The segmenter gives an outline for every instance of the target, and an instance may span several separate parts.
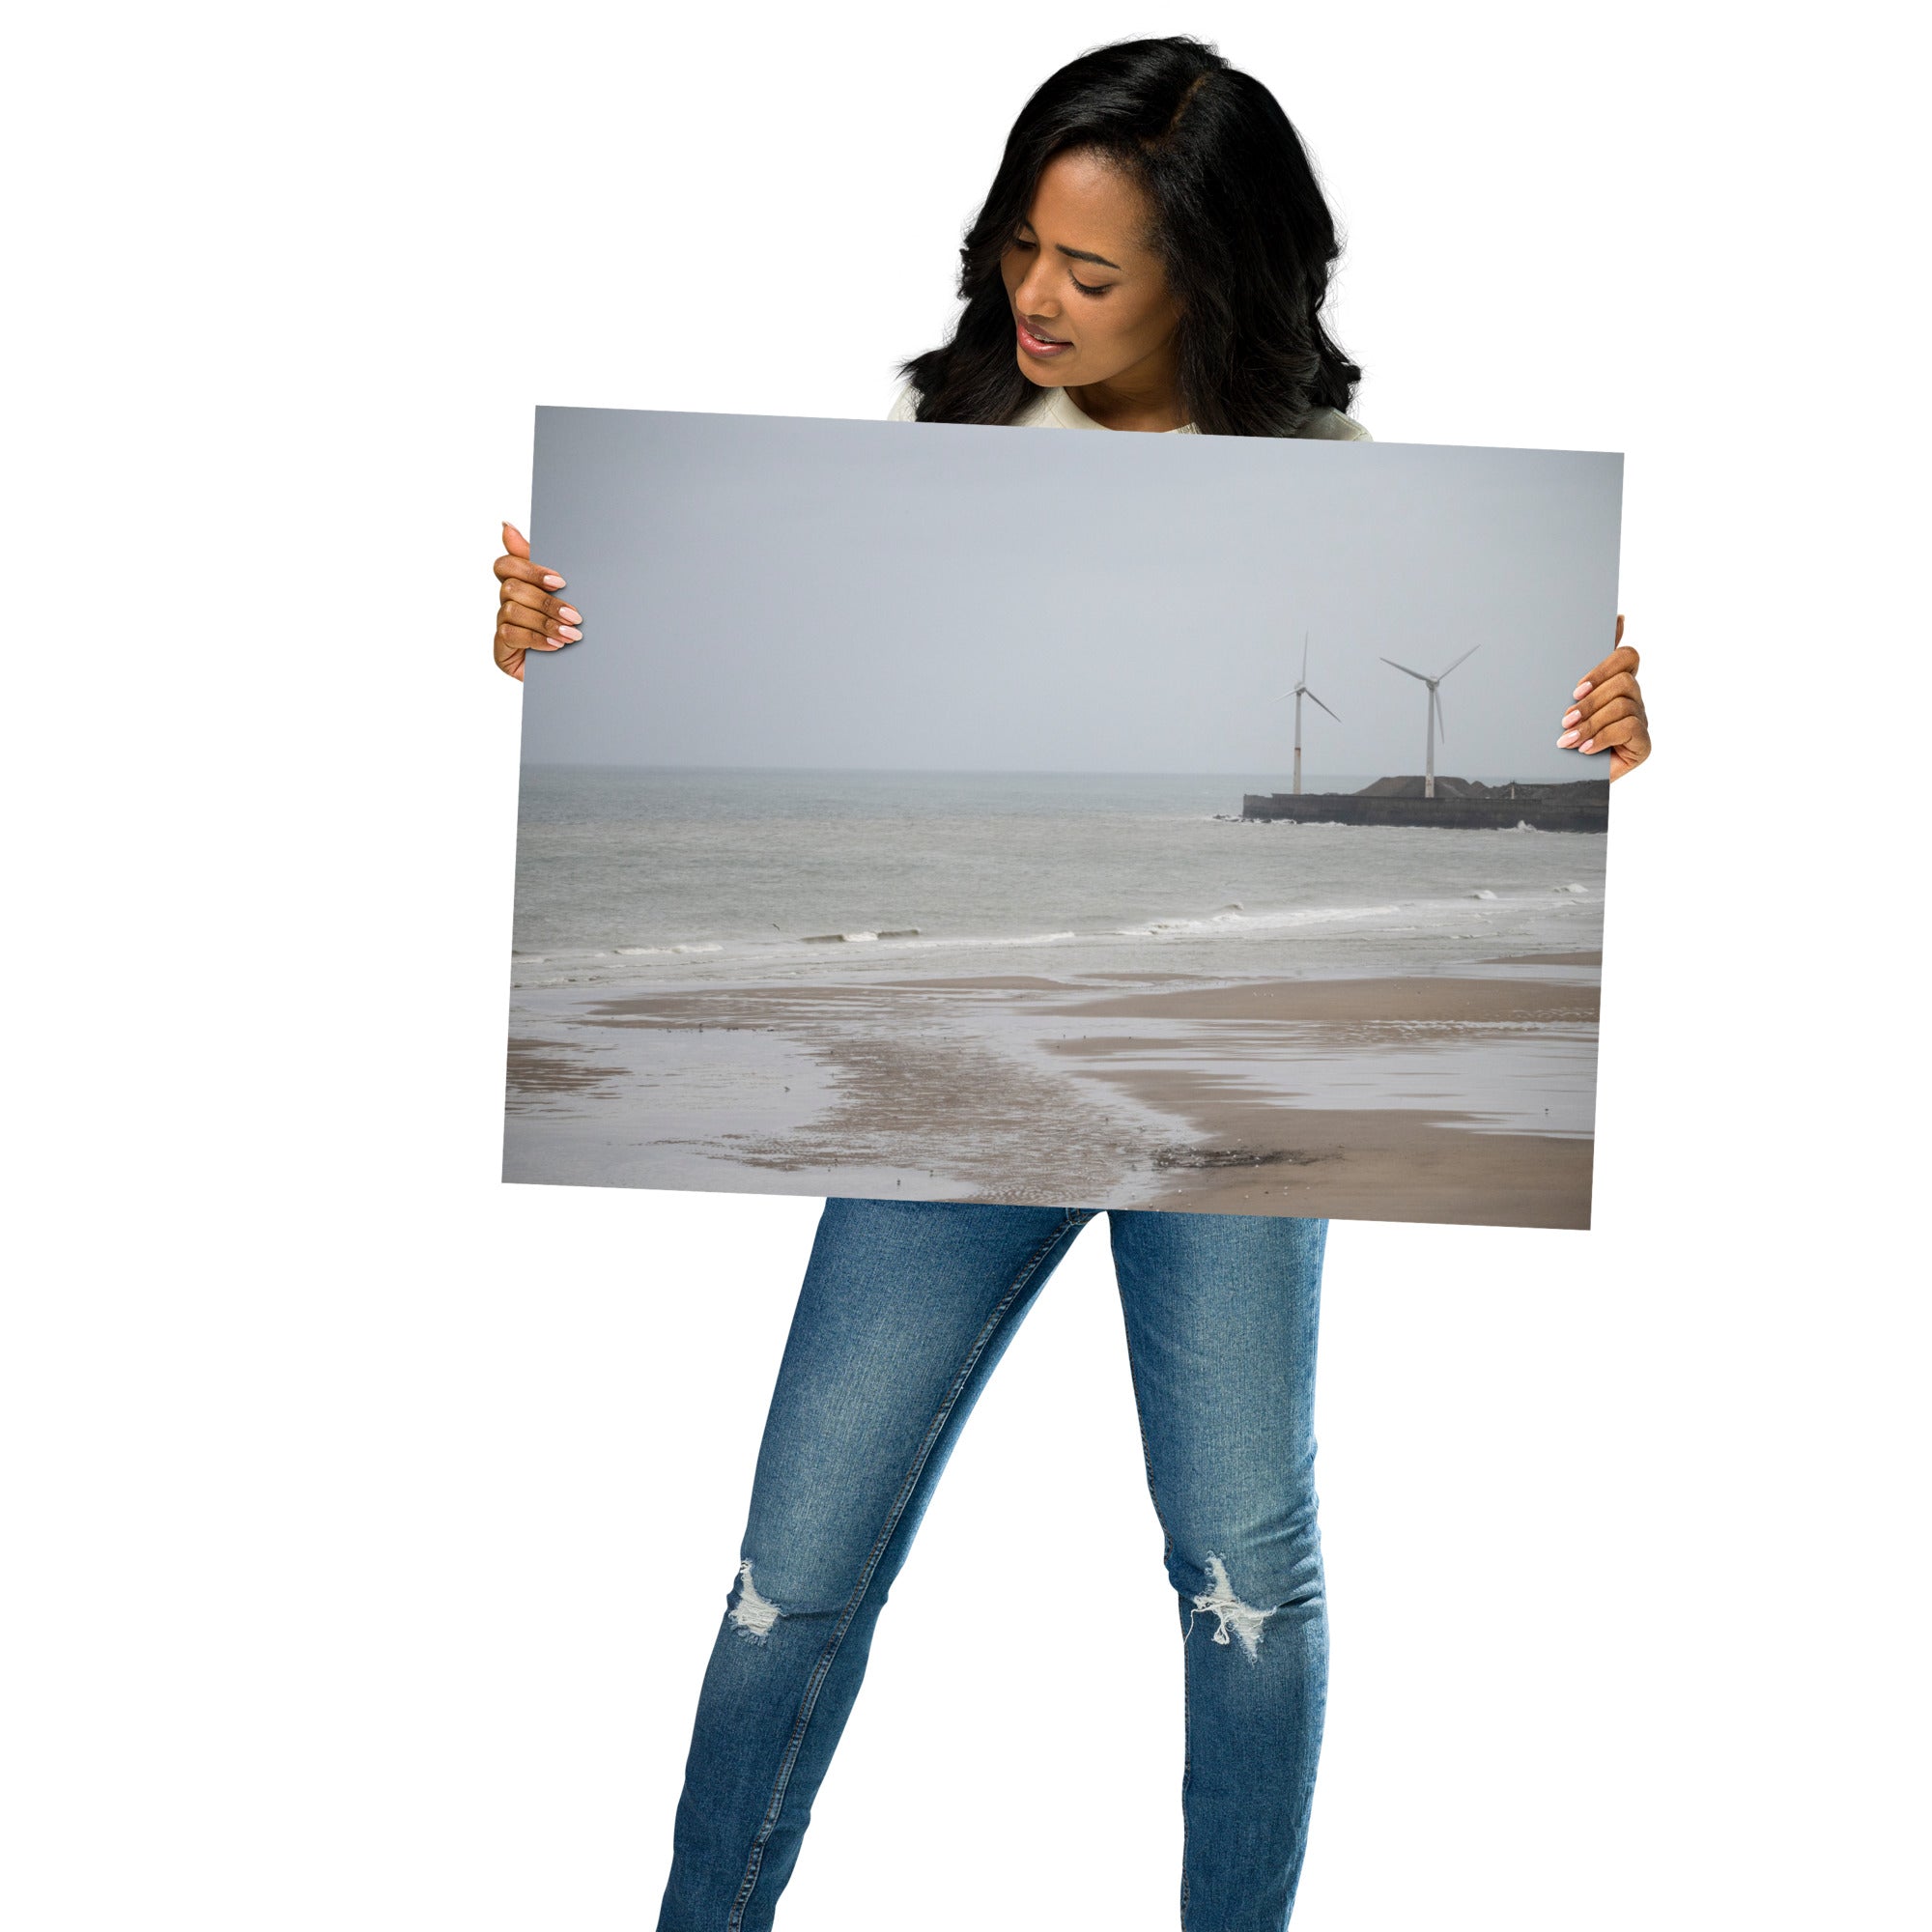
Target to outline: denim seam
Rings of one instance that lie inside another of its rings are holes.
[[[1129,1328],[1127,1352],[1129,1377],[1136,1409],[1137,1429],[1143,1452],[1143,1463],[1149,1494],[1164,1538],[1164,1560],[1171,1555],[1176,1546],[1171,1527],[1167,1524],[1157,1492],[1151,1460],[1141,1387]]]
[[[1191,1692],[1188,1656],[1183,1638],[1183,1773],[1181,1784],[1182,1840],[1179,1914],[1181,1932],[1186,1932],[1190,1891],[1189,1880],[1187,1801],[1191,1786],[1192,1758],[1191,1746]]]
[[[980,1329],[933,1417],[862,1570],[858,1581],[807,1685],[797,1719],[781,1759],[767,1811],[753,1844],[745,1876],[726,1921],[726,1932],[739,1932],[760,1873],[764,1849],[781,1817],[789,1778],[815,1710],[817,1697],[832,1665],[934,1446],[986,1346],[999,1330],[1015,1300],[1048,1256],[1086,1223],[1069,1216],[1029,1258]]]
[[[1176,1546],[1171,1527],[1167,1524],[1155,1486],[1140,1379],[1132,1341],[1131,1325],[1126,1324],[1123,1307],[1123,1323],[1127,1328],[1128,1367],[1150,1499],[1163,1532],[1163,1562],[1171,1557]],[[1183,1834],[1179,1910],[1181,1929],[1185,1932],[1189,1892],[1186,1857],[1187,1845],[1186,1798],[1191,1781],[1191,1701],[1188,1685],[1185,1641],[1183,1636],[1183,1775],[1181,1783]]]

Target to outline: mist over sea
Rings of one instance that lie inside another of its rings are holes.
[[[518,987],[702,985],[1003,975],[1179,974],[1209,977],[1322,978],[1441,970],[1523,952],[1594,950],[1601,945],[1606,838],[1597,835],[1239,822],[1242,793],[1288,789],[1285,777],[783,772],[526,765],[522,774],[513,983]],[[1379,775],[1314,775],[1304,789],[1352,791]],[[1514,775],[1461,771],[1455,775],[1499,781]]]

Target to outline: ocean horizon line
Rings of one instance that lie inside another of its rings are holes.
[[[520,761],[519,771],[596,771],[725,776],[931,778],[1104,779],[1131,781],[1184,779],[1210,781],[1255,781],[1287,775],[1247,770],[1120,769],[1105,767],[913,767],[890,765],[798,765],[640,763],[627,761],[541,759]],[[1436,776],[1491,784],[1516,782],[1555,783],[1597,775],[1565,766],[1560,777],[1529,766],[1497,773],[1445,772]],[[1317,782],[1375,781],[1384,778],[1423,778],[1422,772],[1388,770],[1378,772],[1304,773],[1303,789],[1308,790]]]

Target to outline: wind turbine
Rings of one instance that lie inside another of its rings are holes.
[[[1435,734],[1441,716],[1438,687],[1440,682],[1479,648],[1480,644],[1466,652],[1435,677],[1429,677],[1384,657],[1383,662],[1426,684],[1429,694],[1428,726],[1424,797],[1433,799],[1435,794],[1434,753]],[[1446,725],[1442,732],[1446,743]]]
[[[1304,635],[1304,658],[1300,679],[1291,694],[1281,694],[1282,698],[1293,696],[1295,701],[1293,795],[1300,795],[1302,790],[1301,703],[1304,695],[1339,722],[1337,715],[1308,688],[1306,681],[1308,651],[1308,635]]]

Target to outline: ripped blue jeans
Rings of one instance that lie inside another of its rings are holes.
[[[749,1932],[768,1927],[796,1860],[814,1798],[858,1692],[876,1621],[960,1429],[1036,1295],[1093,1210],[833,1199],[820,1222],[765,1427],[741,1557],[701,1689],[658,1932]],[[1179,1611],[1186,1716],[1180,1921],[1186,1932],[1280,1932],[1288,1921],[1302,1860],[1325,1706],[1327,1631],[1313,1473],[1312,1409],[1324,1221],[1133,1210],[1108,1216],[1149,1480]]]

